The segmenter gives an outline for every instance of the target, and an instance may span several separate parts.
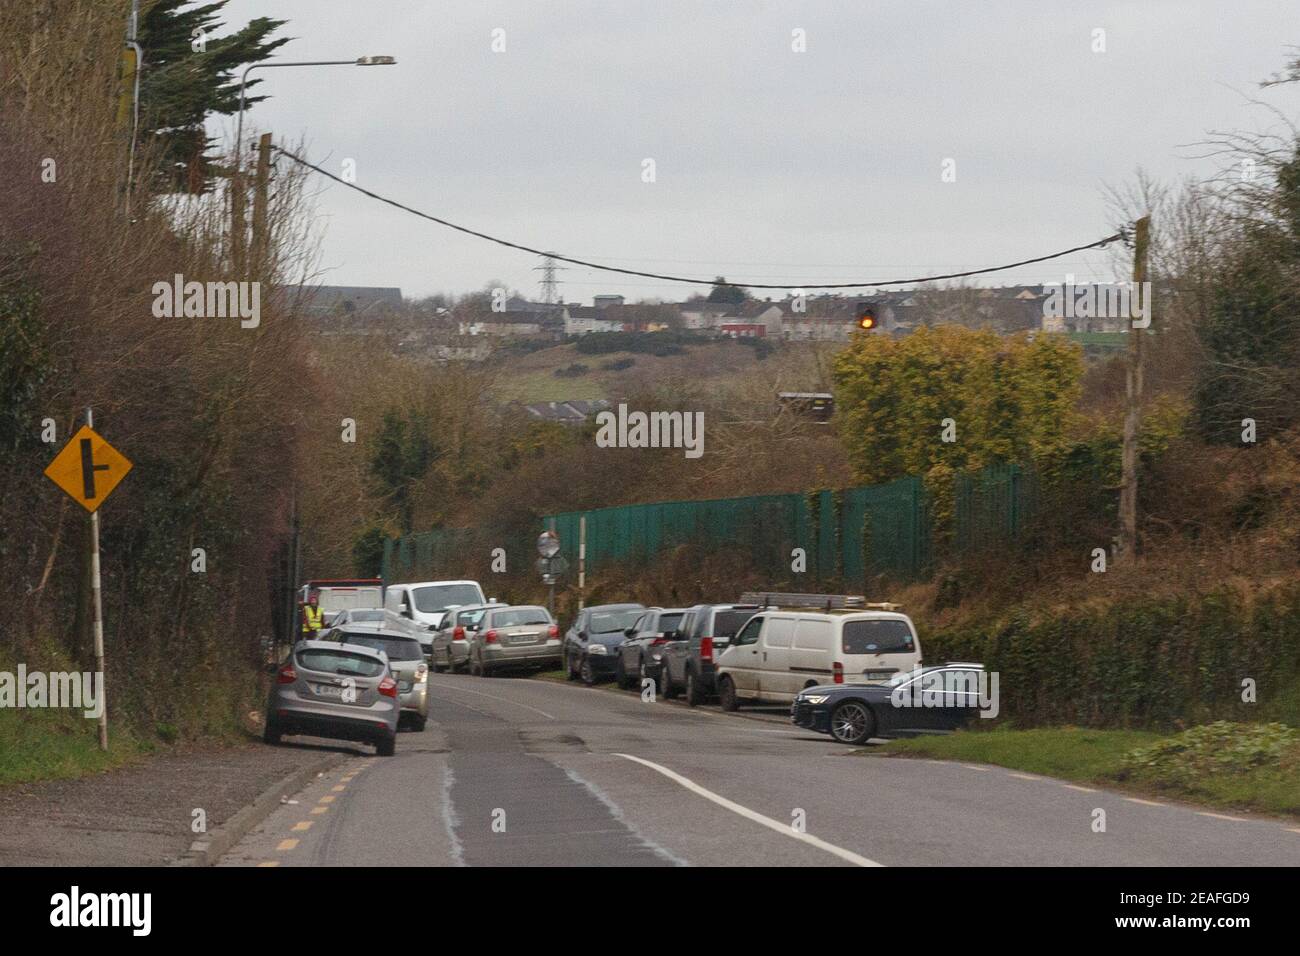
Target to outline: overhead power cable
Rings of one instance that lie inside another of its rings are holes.
[[[1002,265],[946,274],[890,280],[835,283],[788,282],[782,283],[753,283],[681,276],[629,269],[602,264],[528,246],[507,240],[460,225],[414,208],[359,186],[336,175],[279,146],[272,146],[275,150],[298,164],[362,194],[411,214],[457,231],[509,248],[591,269],[670,282],[756,289],[844,289],[907,285],[993,273],[1063,257],[1081,251],[1103,247],[1117,240],[1127,240],[1128,230],[1124,229],[1108,237],[1061,251]]]

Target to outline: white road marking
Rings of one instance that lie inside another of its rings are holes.
[[[1165,804],[1158,802],[1137,798],[1128,797],[1122,799],[1128,800],[1127,801],[1149,806],[1160,807],[1166,806]]]
[[[511,704],[532,711],[552,720],[557,719],[552,715],[529,705],[520,703],[505,697],[469,690],[455,685],[429,682],[434,687],[462,692],[492,699]]]
[[[649,839],[627,819],[619,806],[599,788],[570,769],[562,768],[570,780],[585,787],[595,798],[605,806],[615,820],[629,830],[647,849],[676,866],[689,866],[687,862],[670,851]]]
[[[968,769],[984,772],[989,772],[991,768],[982,766],[967,764],[962,764],[962,766]]]
[[[686,789],[739,815],[779,833],[822,850],[855,865],[865,867],[879,867],[884,865],[806,833],[796,831],[789,825],[773,819],[710,791],[687,778],[659,764],[629,754],[617,753],[615,755],[646,766],[669,778]]]
[[[1015,772],[1008,773],[1008,775],[1014,778],[1028,780],[1038,780],[1043,779],[1039,777]]]
[[[1062,785],[1066,788],[1088,793],[1094,793],[1098,791],[1095,789],[1067,783]]]
[[[1248,818],[1244,818],[1205,811],[1197,811],[1198,815],[1219,819],[1237,822],[1251,822]]]
[[[455,830],[460,825],[460,820],[455,810],[451,795],[454,779],[453,772],[449,764],[444,764],[443,773],[442,800],[442,813],[443,823],[450,842],[452,862],[454,866],[466,866],[464,856],[463,845],[457,836]]]

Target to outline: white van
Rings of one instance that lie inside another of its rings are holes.
[[[478,582],[471,580],[447,580],[389,585],[386,590],[384,607],[414,622],[422,645],[428,650],[431,646],[433,630],[437,628],[444,614],[450,607],[466,605],[487,603],[482,589]]]
[[[808,687],[827,684],[883,682],[921,665],[921,645],[914,626],[908,615],[894,610],[872,610],[849,607],[814,612],[798,607],[777,607],[758,613],[744,626],[717,660],[717,685],[720,702],[725,710],[733,710],[744,700],[790,704],[797,694]]]

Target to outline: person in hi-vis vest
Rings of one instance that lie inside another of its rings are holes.
[[[318,606],[318,595],[314,592],[309,594],[307,601],[302,610],[302,639],[313,639],[323,627],[323,612]]]

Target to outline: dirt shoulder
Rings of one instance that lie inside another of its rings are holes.
[[[270,747],[251,741],[245,744],[163,754],[133,766],[75,779],[0,786],[0,865],[140,866],[165,865],[180,857],[199,836],[191,828],[195,809],[204,810],[209,833],[272,786],[340,748],[305,746]]]

